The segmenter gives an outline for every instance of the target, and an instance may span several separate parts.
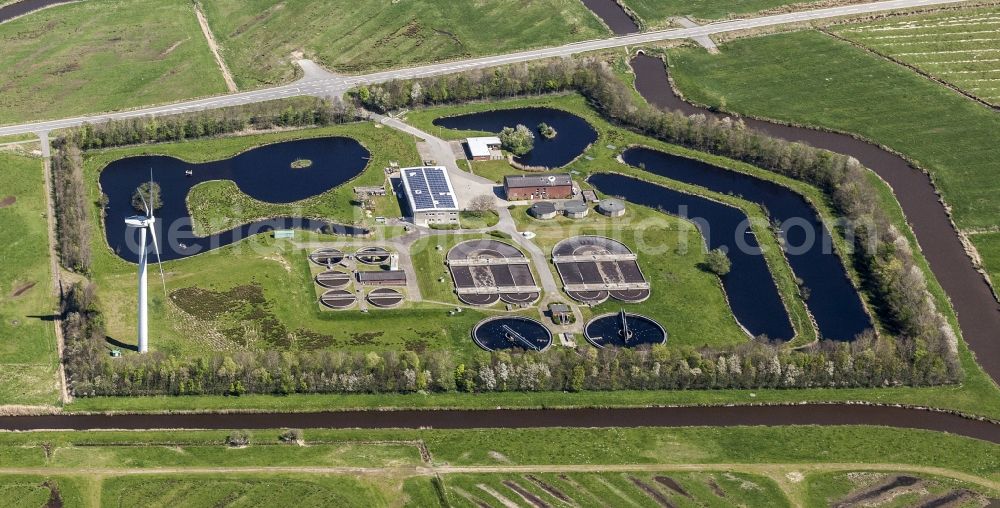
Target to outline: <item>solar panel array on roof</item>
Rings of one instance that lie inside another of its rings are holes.
[[[457,206],[451,184],[443,167],[418,167],[416,168],[407,168],[401,171],[404,177],[405,188],[414,211],[441,210],[456,210]]]

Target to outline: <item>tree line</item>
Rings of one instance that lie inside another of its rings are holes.
[[[957,381],[960,376],[956,337],[947,320],[936,306],[906,238],[892,224],[881,204],[877,189],[869,182],[866,168],[852,157],[772,137],[740,122],[703,115],[688,116],[678,111],[663,111],[635,99],[631,87],[618,77],[607,62],[596,58],[573,60],[563,59],[541,63],[522,63],[501,68],[360,87],[349,92],[362,106],[384,112],[391,109],[533,95],[552,92],[575,91],[587,98],[590,104],[612,122],[642,134],[668,142],[746,162],[814,185],[826,193],[839,214],[855,225],[854,264],[859,267],[866,286],[878,304],[877,312],[890,333],[897,335],[914,364],[934,357],[940,371],[935,377],[943,381]]]
[[[86,124],[80,128],[72,130],[66,137],[74,144],[83,150],[136,144],[179,141],[253,130],[264,130],[283,127],[323,126],[354,121],[358,119],[357,112],[353,104],[345,102],[338,98],[331,100],[307,97],[280,101],[273,101],[160,117],[141,117],[122,120],[113,120],[99,124]]]

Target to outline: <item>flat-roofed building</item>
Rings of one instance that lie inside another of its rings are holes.
[[[405,168],[400,171],[402,183],[407,205],[412,215],[414,224],[420,225],[441,224],[459,224],[459,210],[457,198],[446,168],[438,166],[432,167],[417,167]]]
[[[481,161],[490,160],[498,160],[502,159],[501,144],[499,137],[493,136],[491,137],[472,137],[466,139],[466,144],[471,160]]]
[[[357,280],[359,284],[373,286],[405,286],[407,280],[405,271],[401,270],[384,270],[380,271],[361,271],[357,272]]]
[[[567,199],[573,197],[573,186],[572,177],[568,174],[539,174],[535,175],[509,175],[504,177],[504,189],[508,201],[530,200],[537,199]]]

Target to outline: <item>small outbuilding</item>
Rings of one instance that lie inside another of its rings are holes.
[[[557,214],[556,206],[552,202],[542,201],[533,204],[529,209],[529,214],[538,219],[546,220],[555,218]]]
[[[602,199],[598,204],[598,211],[603,214],[610,217],[619,217],[624,215],[626,210],[624,202],[618,199],[610,198]]]
[[[498,160],[502,159],[501,144],[501,140],[497,137],[471,137],[466,139],[466,144],[469,154],[470,159],[475,161]]]
[[[586,217],[589,212],[589,206],[583,201],[574,200],[566,202],[562,205],[563,210],[565,215],[569,218],[577,219]]]
[[[551,318],[554,323],[558,325],[566,325],[571,323],[573,319],[573,313],[569,306],[563,303],[552,303],[549,307]]]

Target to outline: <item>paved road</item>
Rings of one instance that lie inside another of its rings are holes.
[[[474,69],[555,57],[562,57],[604,49],[662,41],[691,38],[696,39],[715,34],[847,16],[926,6],[959,3],[963,0],[889,0],[876,2],[735,20],[724,21],[696,27],[654,31],[605,39],[581,42],[543,49],[393,70],[358,76],[334,76],[321,79],[301,80],[291,84],[270,88],[116,113],[102,114],[0,127],[0,136],[46,131],[77,126],[86,122],[97,123],[109,120],[146,116],[166,115],[252,103],[298,96],[341,96],[347,89],[360,84],[371,84],[393,80],[447,74]]]

